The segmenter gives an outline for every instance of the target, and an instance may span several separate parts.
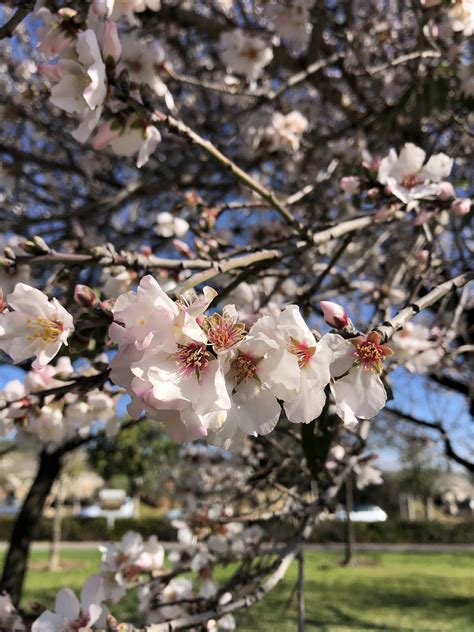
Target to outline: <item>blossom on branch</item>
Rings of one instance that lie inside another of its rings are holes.
[[[405,203],[422,198],[430,198],[439,196],[439,183],[451,174],[453,160],[443,153],[434,155],[425,163],[426,153],[420,148],[411,143],[406,143],[398,156],[393,148],[381,162],[378,172],[378,180],[388,188],[391,193]]]
[[[43,292],[20,282],[15,288],[14,292],[8,295],[7,302],[12,311],[6,311],[0,314],[0,349],[6,352],[16,364],[34,356],[33,368],[40,368],[48,364],[56,355],[63,344],[67,346],[68,340],[74,329],[72,317],[56,298],[49,300]]]

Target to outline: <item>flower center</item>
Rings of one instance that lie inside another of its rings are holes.
[[[205,370],[212,356],[206,349],[205,345],[193,342],[185,345],[178,345],[178,351],[176,354],[176,359],[182,370],[185,375],[190,375],[194,373],[195,375],[199,376],[201,372]]]
[[[300,368],[302,369],[306,367],[313,356],[316,350],[316,346],[311,347],[305,342],[301,342],[291,337],[291,344],[289,348],[290,353],[296,355],[298,362]]]
[[[257,372],[257,366],[259,359],[251,356],[250,354],[242,353],[231,361],[231,369],[237,385],[244,381],[246,381],[255,377]]]
[[[222,352],[230,348],[245,337],[245,328],[243,324],[235,322],[229,318],[223,317],[219,314],[215,314],[205,320],[203,327],[211,344],[216,352]]]
[[[73,621],[63,623],[60,628],[60,632],[78,632],[82,629],[87,629],[89,624],[89,616],[86,614],[81,614],[78,618]]]
[[[381,369],[382,362],[384,355],[382,347],[374,342],[368,341],[364,341],[357,346],[355,353],[358,359],[365,369],[368,370],[374,369],[379,370],[379,366]]]
[[[26,327],[31,333],[27,338],[28,342],[32,342],[35,340],[39,339],[44,347],[45,346],[53,342],[60,336],[64,329],[63,323],[50,320],[42,316],[39,316],[34,319],[28,318]]]
[[[410,189],[422,183],[423,182],[422,178],[420,178],[419,174],[409,174],[405,176],[404,176],[401,182],[402,186],[407,189]]]

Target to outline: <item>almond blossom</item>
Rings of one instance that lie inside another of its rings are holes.
[[[5,591],[0,594],[0,629],[8,630],[12,632],[22,632],[27,629],[20,616],[11,601],[10,597]]]
[[[72,317],[56,298],[49,300],[43,292],[20,282],[6,299],[11,311],[7,311],[0,314],[0,348],[8,354],[16,364],[34,356],[33,368],[41,368],[50,362],[56,355],[63,344],[67,346],[68,340],[74,329]]]
[[[78,142],[85,143],[99,122],[107,92],[107,84],[106,69],[102,56],[96,34],[91,28],[78,34],[75,46],[69,49],[68,56],[63,57],[54,65],[40,65],[38,70],[56,84],[52,87],[50,100],[52,104],[69,113],[76,113],[82,118],[82,122],[72,135]]]
[[[144,84],[150,87],[156,94],[164,99],[166,104],[169,109],[175,108],[173,98],[168,88],[159,75],[163,72],[163,68],[165,61],[165,51],[158,41],[154,40],[146,42],[141,40],[135,35],[130,35],[125,35],[121,37],[121,45],[122,49],[119,63],[117,67],[117,75],[126,70],[130,83],[139,85]]]
[[[382,159],[378,172],[378,181],[387,186],[391,193],[405,203],[418,199],[436,197],[439,193],[439,183],[451,173],[453,160],[443,153],[434,155],[425,163],[426,153],[420,148],[411,143],[406,143],[398,156],[393,148],[388,155]]]
[[[173,216],[170,212],[164,211],[157,214],[156,219],[156,223],[154,227],[154,232],[160,236],[166,238],[175,237],[181,237],[187,233],[189,229],[189,224],[184,218]]]
[[[474,0],[454,0],[448,9],[447,14],[452,29],[456,32],[460,32],[467,37],[471,36],[474,32]]]
[[[103,590],[105,594],[105,598],[110,599],[113,603],[117,603],[126,593],[127,584],[136,581],[140,575],[141,569],[138,565],[138,561],[143,552],[143,540],[140,534],[128,530],[123,536],[119,543],[107,543],[98,547],[101,554],[101,577],[103,581]]]
[[[235,30],[223,32],[220,38],[221,51],[220,55],[222,61],[229,71],[244,76],[250,81],[257,79],[262,73],[265,66],[269,64],[273,58],[273,52],[263,39],[245,34],[241,29],[233,29]]]
[[[293,4],[279,3],[272,3],[268,5],[267,14],[278,34],[288,43],[299,49],[303,49],[307,46],[312,29],[309,10],[314,2],[314,0],[297,0]]]
[[[131,25],[137,25],[138,22],[134,14],[143,12],[147,10],[158,11],[161,6],[161,0],[93,0],[92,7],[98,14],[116,20],[120,19],[122,16],[126,16]]]
[[[63,632],[67,630],[99,630],[105,628],[107,611],[102,607],[102,602],[105,598],[102,578],[98,576],[93,576],[86,581],[82,589],[79,601],[71,589],[65,588],[59,591],[56,596],[54,612],[47,610],[34,622],[31,628],[32,632]]]
[[[348,426],[356,424],[358,418],[369,419],[375,416],[385,405],[387,398],[386,390],[380,377],[382,372],[384,359],[391,356],[394,352],[387,346],[381,344],[381,339],[378,333],[374,331],[365,336],[359,336],[346,340],[339,336],[333,336],[328,342],[334,354],[335,359],[331,366],[331,374],[335,379],[330,387],[335,400],[338,414]]]
[[[139,169],[147,162],[161,140],[161,135],[156,127],[150,124],[136,115],[132,114],[122,121],[122,117],[113,119],[105,122],[100,126],[93,140],[92,144],[95,149],[99,150],[109,146],[116,155],[121,156],[132,156],[138,153],[136,164]]]

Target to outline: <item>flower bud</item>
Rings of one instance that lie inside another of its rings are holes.
[[[347,177],[343,177],[340,181],[340,188],[344,191],[351,194],[357,194],[360,190],[360,178],[353,176],[349,176]]]
[[[350,324],[351,321],[344,308],[338,304],[330,301],[321,301],[320,306],[324,316],[325,322],[330,325],[338,329],[343,328]]]
[[[74,299],[75,303],[86,308],[90,308],[96,305],[98,301],[97,297],[93,290],[88,286],[80,284],[76,284],[74,292]]]
[[[429,259],[429,251],[425,249],[422,249],[415,253],[415,258],[421,263],[427,263]]]
[[[105,24],[102,47],[104,60],[106,60],[110,57],[116,64],[119,60],[122,53],[122,47],[119,39],[117,25],[113,20],[108,20]]]
[[[464,216],[470,212],[471,204],[471,200],[467,198],[456,198],[451,205],[451,209],[455,215],[460,216]]]
[[[455,197],[455,191],[453,185],[449,182],[443,181],[439,183],[438,193],[438,197],[443,201],[448,200]]]

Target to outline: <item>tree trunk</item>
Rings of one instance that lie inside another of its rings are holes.
[[[55,509],[53,524],[53,530],[50,551],[48,565],[48,571],[54,571],[59,570],[60,566],[59,548],[61,540],[62,524],[62,514],[64,502],[64,477],[60,477],[58,481],[58,487],[56,496]]]
[[[30,546],[35,530],[41,519],[45,503],[52,486],[60,471],[61,465],[61,452],[48,453],[43,451],[40,456],[39,468],[35,479],[30,489],[15,523],[4,565],[0,589],[8,592],[15,607],[19,604],[26,572]]]
[[[353,510],[353,495],[352,472],[349,472],[345,481],[345,505],[346,511],[345,534],[345,558],[343,562],[344,567],[352,564],[355,540],[354,527],[351,518],[351,513]]]

